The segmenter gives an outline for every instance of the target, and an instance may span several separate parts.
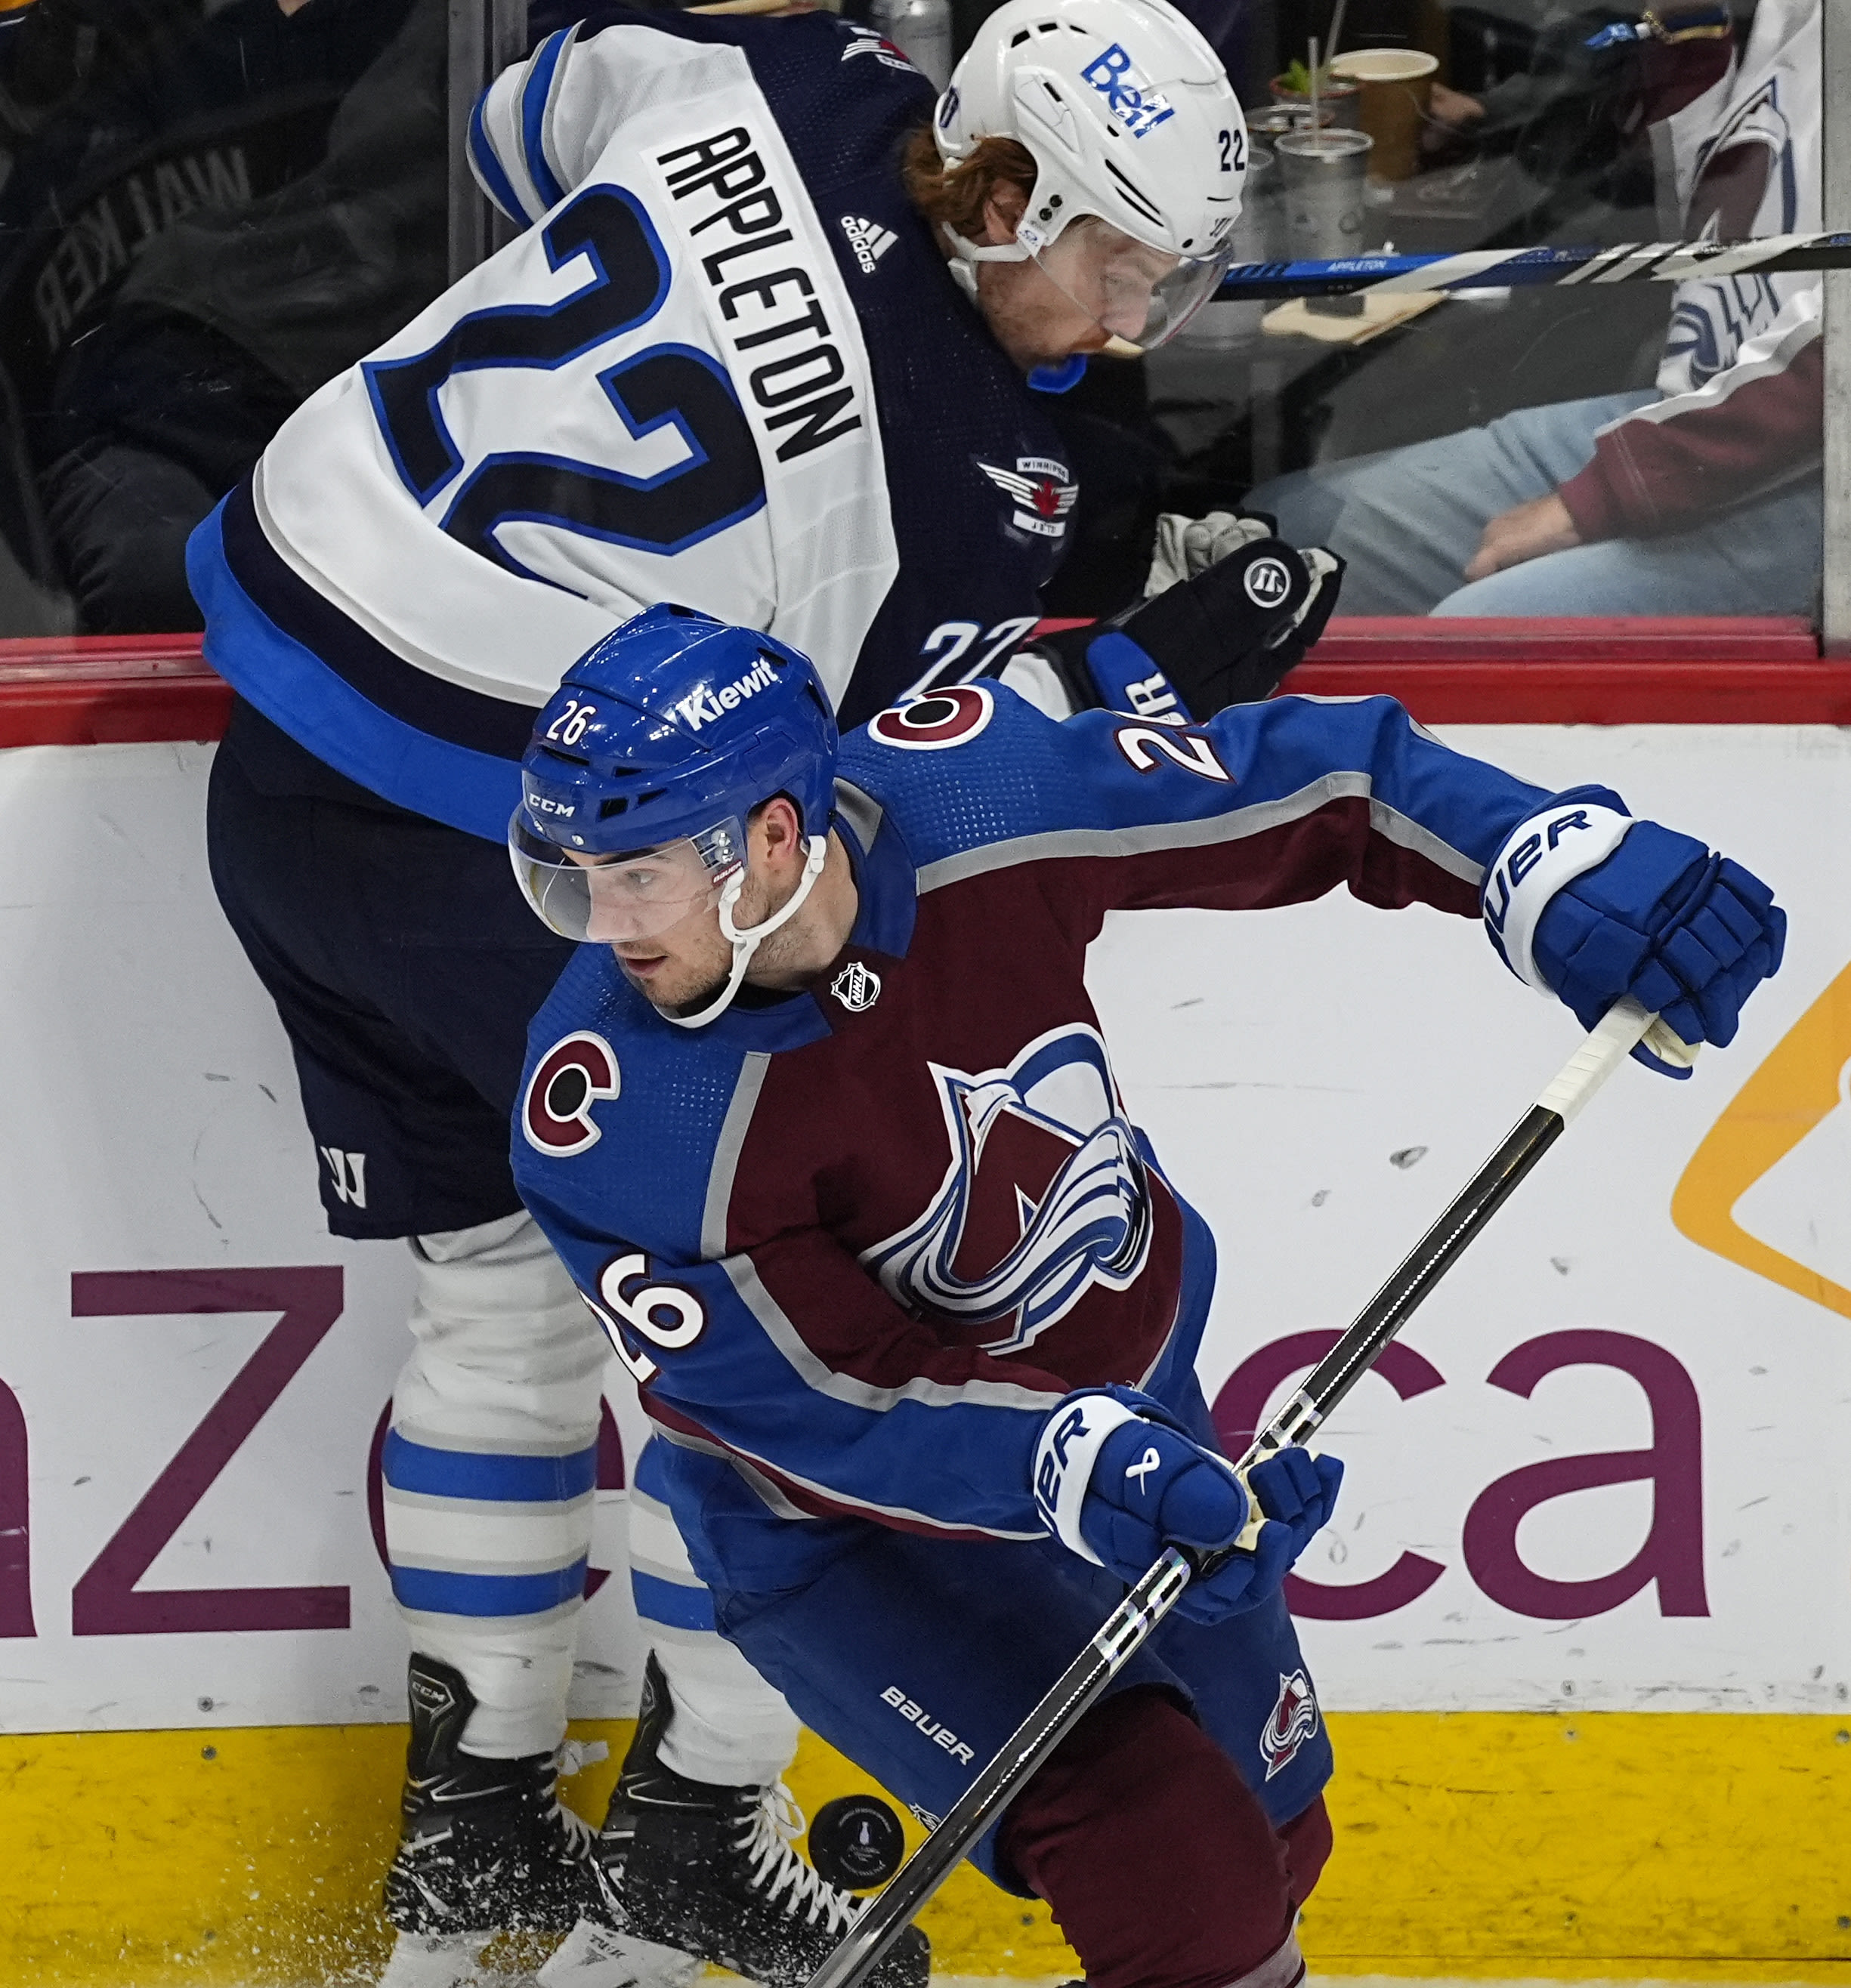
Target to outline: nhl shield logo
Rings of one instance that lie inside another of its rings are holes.
[[[831,992],[849,1013],[859,1013],[874,1006],[882,990],[880,976],[861,962],[855,960],[845,966],[831,983]]]
[[[1317,1733],[1320,1717],[1314,1690],[1304,1671],[1301,1668],[1288,1675],[1279,1674],[1279,1692],[1271,1714],[1259,1736],[1259,1749],[1266,1763],[1266,1779],[1268,1782],[1294,1760],[1304,1744]]]

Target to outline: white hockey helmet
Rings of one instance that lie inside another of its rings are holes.
[[[1197,29],[1166,0],[1008,0],[984,21],[937,105],[932,130],[941,157],[953,164],[969,158],[985,137],[1013,138],[1034,158],[1037,176],[1013,245],[979,247],[947,230],[957,255],[953,269],[974,290],[973,262],[1036,259],[1065,289],[1064,258],[1047,253],[1074,221],[1091,216],[1156,254],[1140,259],[1145,271],[1168,271],[1149,282],[1149,308],[1141,333],[1107,326],[1148,348],[1172,334],[1219,283],[1240,205],[1248,150],[1243,113],[1219,57]],[[1096,291],[1078,299],[1091,309]]]

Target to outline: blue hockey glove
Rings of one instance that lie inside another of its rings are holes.
[[[1134,1583],[1172,1543],[1209,1550],[1231,1543],[1247,1523],[1249,1498],[1227,1460],[1194,1442],[1173,1422],[1159,1404],[1127,1388],[1070,1395],[1049,1417],[1037,1449],[1035,1486],[1037,1506],[1052,1530],[1072,1550]],[[1237,1551],[1210,1579],[1192,1582],[1176,1604],[1179,1614],[1210,1625],[1256,1607],[1277,1591],[1299,1554],[1332,1515],[1343,1470],[1338,1461],[1291,1449],[1254,1467],[1250,1480],[1266,1523],[1254,1551]]]
[[[1488,874],[1483,901],[1489,935],[1512,971],[1532,986],[1556,995],[1591,1029],[1616,999],[1628,994],[1656,1014],[1683,1043],[1727,1045],[1736,1035],[1741,1006],[1756,986],[1779,969],[1787,921],[1768,887],[1741,866],[1692,838],[1629,815],[1618,796],[1600,786],[1568,789],[1511,832]],[[1633,1054],[1650,1067],[1673,1077],[1689,1075],[1640,1046]]]
[[[1321,547],[1300,551],[1275,536],[1270,519],[1227,519],[1220,542],[1234,546],[1223,557],[1106,621],[1037,639],[1036,649],[1051,662],[1075,709],[1102,708],[1148,718],[1203,722],[1230,705],[1266,699],[1321,634],[1336,604],[1344,563]]]

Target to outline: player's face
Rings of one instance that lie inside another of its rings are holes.
[[[1152,320],[1159,287],[1180,268],[1181,259],[1142,244],[1101,218],[1084,215],[1070,224],[1054,242],[1037,254],[1035,262],[1051,282],[1108,333],[1133,343],[1141,342]]]
[[[588,894],[584,935],[587,940],[614,944],[639,942],[717,906],[724,879],[704,862],[692,840],[685,840],[659,849],[615,859],[593,857],[567,853],[570,862],[583,874]]]
[[[1057,364],[1075,353],[1101,351],[1111,335],[1098,320],[1032,262],[980,264],[977,269],[977,303],[991,331],[1015,364],[1025,372],[1042,365]]]
[[[673,1011],[691,1011],[705,1006],[724,986],[733,966],[733,947],[720,928],[719,906],[723,886],[738,874],[731,867],[718,880],[706,871],[706,888],[700,889],[692,874],[658,884],[645,881],[645,891],[658,904],[692,884],[696,894],[685,897],[686,909],[672,923],[638,912],[624,899],[628,891],[620,873],[611,875],[605,903],[595,905],[587,938],[610,944],[620,969],[633,986],[656,1006]],[[802,873],[802,852],[794,813],[786,805],[788,831],[773,839],[763,819],[755,820],[746,833],[750,857],[732,914],[736,929],[748,929],[769,918],[792,893]],[[754,955],[753,979],[774,978],[787,951],[800,942],[796,927],[787,926],[766,937]],[[640,860],[647,864],[660,860],[660,851]]]

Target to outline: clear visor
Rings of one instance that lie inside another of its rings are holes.
[[[1082,215],[1070,222],[1053,241],[1033,252],[1033,259],[1051,282],[1108,333],[1148,351],[1172,336],[1216,290],[1228,264],[1226,251],[1205,259],[1175,255],[1138,241],[1101,218]]]
[[[576,942],[618,943],[648,938],[718,904],[724,886],[742,867],[746,846],[743,827],[732,817],[697,835],[641,852],[598,856],[573,854],[533,831],[521,809],[516,811],[508,830],[509,852],[516,880],[531,907],[549,928]]]

